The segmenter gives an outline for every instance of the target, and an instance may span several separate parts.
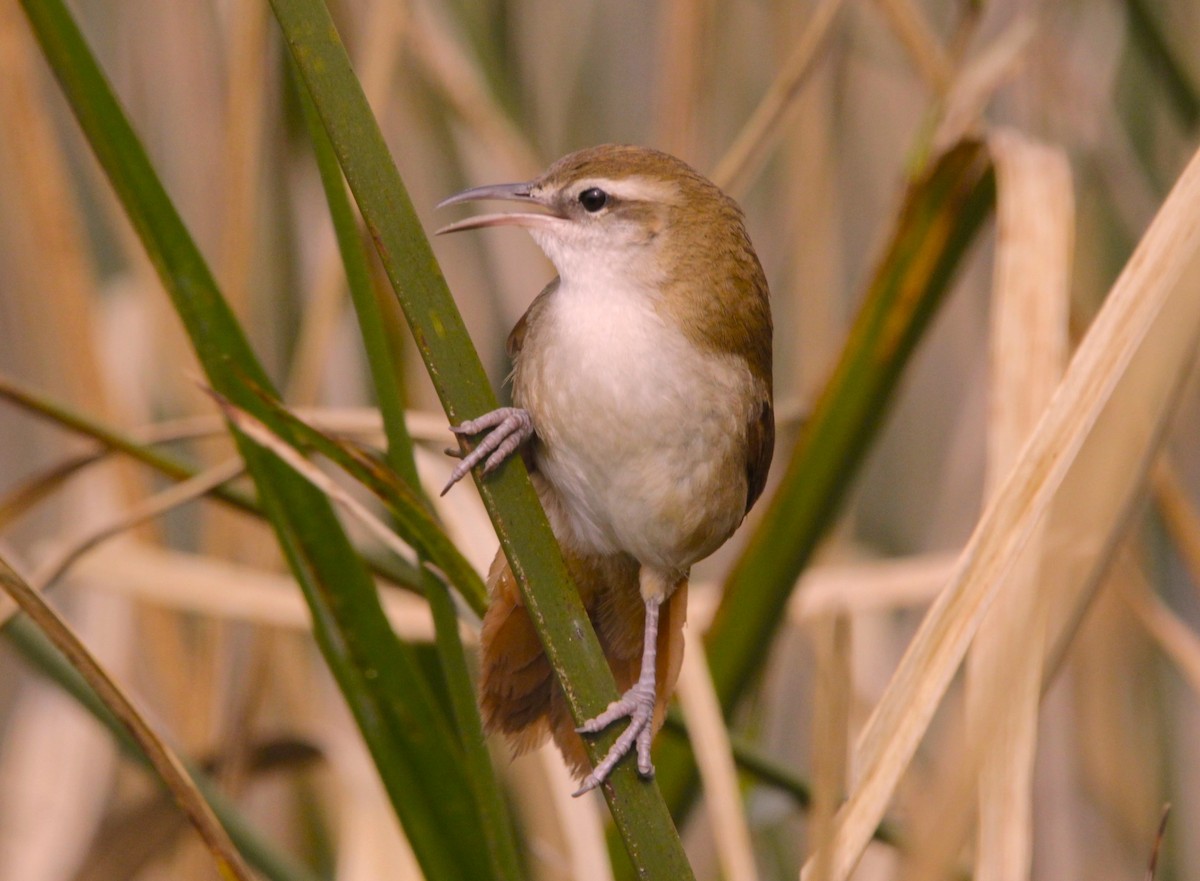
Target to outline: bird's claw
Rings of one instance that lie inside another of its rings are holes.
[[[532,419],[528,411],[522,408],[504,407],[488,412],[477,418],[452,427],[451,431],[460,436],[468,436],[488,432],[471,452],[464,454],[455,451],[447,450],[448,455],[458,455],[461,459],[452,472],[447,483],[441,492],[443,496],[476,465],[483,461],[483,473],[487,474],[496,468],[534,434]]]
[[[654,769],[651,759],[651,748],[653,732],[652,722],[656,700],[653,687],[648,688],[639,682],[597,716],[587,721],[576,730],[583,734],[597,733],[619,719],[629,718],[629,725],[609,750],[603,759],[584,780],[581,786],[573,795],[577,797],[599,786],[609,775],[618,762],[636,745],[638,760],[638,773],[647,778],[654,776]]]

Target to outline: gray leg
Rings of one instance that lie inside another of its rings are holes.
[[[656,703],[656,658],[659,612],[663,598],[660,594],[645,598],[646,618],[642,664],[638,680],[621,698],[613,702],[601,713],[577,729],[581,733],[596,733],[619,719],[629,717],[630,723],[603,759],[573,795],[578,796],[599,786],[607,777],[620,759],[629,752],[636,742],[639,773],[646,778],[654,775],[654,769],[651,760],[652,721]]]
[[[465,455],[453,471],[440,495],[445,495],[453,485],[467,475],[475,465],[484,462],[482,474],[487,474],[496,468],[534,434],[532,419],[528,411],[521,408],[505,407],[491,411],[475,419],[450,428],[457,435],[474,435],[486,431],[486,435],[470,453]]]

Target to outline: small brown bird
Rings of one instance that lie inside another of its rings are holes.
[[[539,212],[482,215],[447,226],[439,233],[510,224],[526,228],[560,273],[534,301],[509,336],[514,403],[452,428],[461,437],[484,435],[476,447],[457,465],[444,492],[481,462],[485,474],[520,448],[623,696],[576,731],[504,556],[498,554],[489,575],[491,602],[483,621],[481,703],[486,726],[507,734],[518,752],[536,745],[550,732],[575,774],[586,777],[577,795],[598,786],[635,743],[640,774],[653,775],[650,747],[680,670],[689,568],[725,543],[762,492],[773,451],[772,332],[768,286],[736,203],[702,175],[672,156],[644,147],[605,145],[568,154],[534,181],[472,188],[440,204],[499,198],[539,207]],[[630,724],[592,773],[578,733],[594,733],[625,717]]]

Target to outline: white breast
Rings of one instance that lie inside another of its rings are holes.
[[[751,377],[742,360],[702,351],[658,316],[647,291],[595,286],[562,286],[551,298],[535,326],[531,326],[514,375],[514,402],[529,409],[541,442],[537,468],[558,498],[547,504],[561,539],[570,538],[581,549],[600,553],[629,552],[645,565],[679,573],[717,548],[742,521],[746,498],[744,448]]]

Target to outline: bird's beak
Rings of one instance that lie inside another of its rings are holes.
[[[442,227],[435,234],[441,234],[479,228],[508,225],[530,228],[553,226],[564,219],[556,213],[518,213],[487,214],[469,218]],[[529,182],[480,186],[466,190],[444,200],[438,204],[438,208],[470,201],[493,200],[506,200],[547,207],[544,203],[532,195],[533,184]]]

